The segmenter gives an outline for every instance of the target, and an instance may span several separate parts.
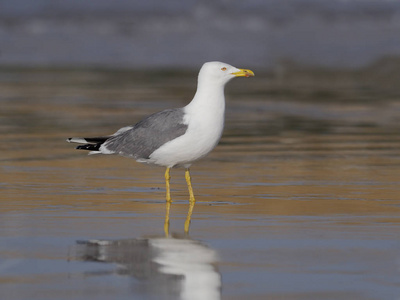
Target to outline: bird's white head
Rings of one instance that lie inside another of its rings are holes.
[[[225,85],[227,82],[236,77],[250,77],[254,76],[254,72],[250,70],[246,69],[239,69],[228,64],[220,62],[207,62],[201,67],[199,74],[199,82],[204,81],[211,82],[215,84]]]

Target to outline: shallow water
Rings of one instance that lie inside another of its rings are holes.
[[[9,70],[0,72],[1,195],[0,244],[0,291],[2,299],[343,299],[397,299],[400,295],[400,169],[399,102],[389,97],[364,100],[357,91],[351,90],[341,98],[324,97],[324,93],[305,99],[303,89],[286,90],[280,87],[279,94],[263,74],[251,79],[238,79],[227,86],[227,108],[225,132],[220,144],[209,156],[191,168],[196,200],[189,236],[182,234],[188,208],[188,198],[183,169],[172,169],[171,237],[164,237],[164,169],[136,163],[125,158],[105,156],[88,156],[64,141],[71,136],[108,134],[123,126],[134,123],[147,114],[166,108],[184,105],[194,92],[193,74],[183,74],[82,71],[37,71]]]

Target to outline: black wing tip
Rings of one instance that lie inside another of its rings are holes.
[[[90,144],[80,145],[76,147],[76,149],[81,150],[98,151],[101,145],[101,143],[97,143],[99,144]]]

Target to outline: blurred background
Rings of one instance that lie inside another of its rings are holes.
[[[28,126],[30,117],[35,124],[43,124],[45,130],[51,125],[83,128],[77,121],[78,115],[65,113],[84,104],[88,115],[89,108],[98,107],[108,110],[101,123],[110,115],[108,125],[123,126],[159,109],[183,105],[191,99],[196,85],[195,78],[200,67],[205,61],[218,60],[240,67],[253,69],[257,76],[250,81],[236,81],[227,90],[230,111],[227,115],[227,130],[245,128],[244,133],[268,134],[279,133],[284,129],[329,130],[331,121],[341,125],[345,121],[357,124],[399,126],[400,66],[400,2],[389,0],[292,0],[274,1],[270,0],[168,1],[157,0],[145,1],[117,0],[113,1],[51,0],[0,0],[0,83],[2,87],[2,101],[5,105],[3,120],[7,125],[8,132],[17,125],[16,131]],[[245,95],[248,102],[252,99],[259,102],[255,105],[235,107],[234,100],[239,100]],[[120,125],[111,114],[111,108],[125,110],[126,118],[119,118]],[[26,114],[32,109],[31,100],[42,105],[40,112]],[[253,124],[248,129],[237,121],[244,118]],[[50,116],[43,107],[49,105],[54,113]],[[337,112],[328,103],[341,106]],[[60,109],[60,105],[68,103],[72,106]]]
[[[0,66],[71,67],[146,68],[184,68],[197,69],[204,61],[217,60],[259,69],[279,69],[289,61],[306,65],[349,69],[369,67],[383,58],[398,58],[400,51],[400,2],[391,0],[284,0],[280,1],[268,0],[170,1],[157,0],[141,1],[119,0],[112,1],[102,0],[91,1],[73,0],[0,0]],[[391,66],[386,59],[384,63],[386,68]]]
[[[224,299],[378,299],[394,299],[399,296],[400,150],[400,0],[167,0],[0,0],[0,288],[2,299],[58,299],[133,299],[157,299],[166,297],[148,297],[159,288],[159,277],[140,263],[149,252],[142,237],[163,237],[165,184],[163,170],[118,157],[87,155],[64,141],[69,137],[107,135],[159,110],[187,105],[195,92],[197,71],[205,61],[218,60],[255,71],[256,77],[235,79],[226,87],[227,103],[225,129],[219,146],[191,170],[197,202],[192,218],[189,247],[210,248],[212,266],[207,267]],[[172,170],[171,234],[182,233],[187,211],[187,187],[181,170]],[[127,262],[125,271],[112,265],[127,254],[140,252],[144,255]],[[154,277],[144,289],[141,280],[123,278],[120,274],[136,276],[135,270],[143,270],[141,278]],[[119,248],[102,240],[131,240],[107,258],[107,249]],[[74,256],[72,249],[77,240],[82,240],[83,254]],[[196,299],[172,297],[167,299]]]

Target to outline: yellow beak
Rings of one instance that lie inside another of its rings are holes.
[[[254,72],[250,70],[246,69],[238,69],[241,71],[230,73],[236,76],[237,77],[250,77],[255,76]]]

